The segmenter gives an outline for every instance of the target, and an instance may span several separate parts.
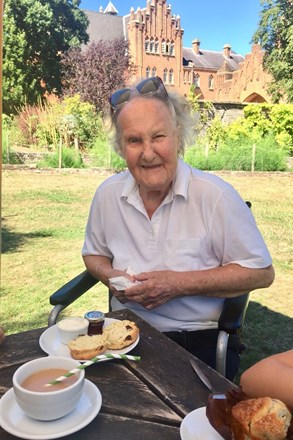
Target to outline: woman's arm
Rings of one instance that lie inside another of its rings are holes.
[[[274,281],[274,270],[272,266],[261,269],[254,269],[242,267],[237,264],[230,264],[216,268],[203,270],[179,272],[175,271],[161,271],[147,272],[133,275],[133,279],[142,282],[136,286],[125,289],[125,297],[130,301],[142,302],[142,296],[144,299],[143,304],[145,308],[152,309],[174,298],[182,296],[199,296],[220,297],[224,298],[238,296],[256,289],[268,287]]]
[[[93,277],[99,280],[104,284],[109,287],[109,278],[114,277],[120,276],[124,276],[132,280],[132,277],[125,272],[121,270],[113,269],[111,259],[105,256],[89,255],[83,257],[83,259],[86,267]]]
[[[245,393],[251,397],[263,397],[267,396],[279,399],[288,405],[293,411],[293,349],[285,352],[274,355],[264,359],[254,365],[244,372],[241,376],[240,383]]]

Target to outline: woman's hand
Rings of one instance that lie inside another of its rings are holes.
[[[178,289],[178,273],[173,271],[156,271],[152,272],[144,272],[137,275],[133,275],[132,279],[135,281],[141,281],[137,285],[126,289],[124,292],[125,301],[133,301],[141,304],[147,309],[152,309],[157,307],[180,295],[180,289]]]
[[[127,302],[128,300],[125,296],[124,294],[125,290],[117,290],[113,285],[112,287],[111,283],[110,279],[113,278],[117,277],[121,277],[121,276],[131,281],[135,281],[133,280],[133,276],[128,274],[127,272],[115,269],[113,269],[109,274],[109,289],[113,296],[119,300],[123,304]]]

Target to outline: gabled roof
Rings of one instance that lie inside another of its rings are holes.
[[[104,14],[111,14],[115,15],[118,14],[118,10],[115,7],[111,1],[110,1],[107,6],[104,12]]]
[[[227,67],[230,71],[234,71],[239,69],[239,63],[244,62],[244,57],[238,54],[233,51],[230,52],[230,57],[228,58],[224,56],[223,52],[219,52],[207,50],[200,50],[198,55],[190,48],[183,48],[183,65],[186,66],[191,62],[193,63],[196,68],[215,70],[216,71],[220,70],[226,60]]]
[[[125,18],[117,15],[109,14],[87,10],[83,10],[87,17],[89,21],[89,25],[87,29],[90,39],[89,44],[94,41],[96,42],[100,40],[111,41],[116,38],[120,38],[125,36]]]

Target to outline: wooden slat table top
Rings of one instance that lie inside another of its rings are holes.
[[[108,440],[126,438],[130,440],[137,439],[141,440],[156,439],[180,440],[179,428],[182,420],[189,412],[206,404],[209,392],[197,377],[191,368],[189,360],[192,355],[128,310],[110,313],[106,316],[119,319],[127,319],[135,321],[140,329],[140,340],[137,346],[133,349],[132,354],[141,356],[141,361],[137,362],[114,360],[103,362],[86,368],[86,378],[96,384],[101,392],[103,400],[101,411],[91,423],[80,431],[65,437],[71,440],[104,439]],[[0,397],[12,386],[12,377],[15,370],[23,363],[35,358],[46,356],[39,346],[39,338],[45,328],[8,336],[0,348]],[[202,367],[207,373],[215,388],[222,392],[230,388],[232,384],[209,367],[202,363]],[[10,440],[17,438],[0,429],[0,440]]]

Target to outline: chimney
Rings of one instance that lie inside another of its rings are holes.
[[[200,52],[199,48],[200,46],[200,40],[198,39],[194,39],[192,42],[192,48],[196,55],[197,53],[197,56]]]
[[[225,44],[223,48],[223,53],[225,57],[229,59],[231,56],[231,45],[229,44]]]

